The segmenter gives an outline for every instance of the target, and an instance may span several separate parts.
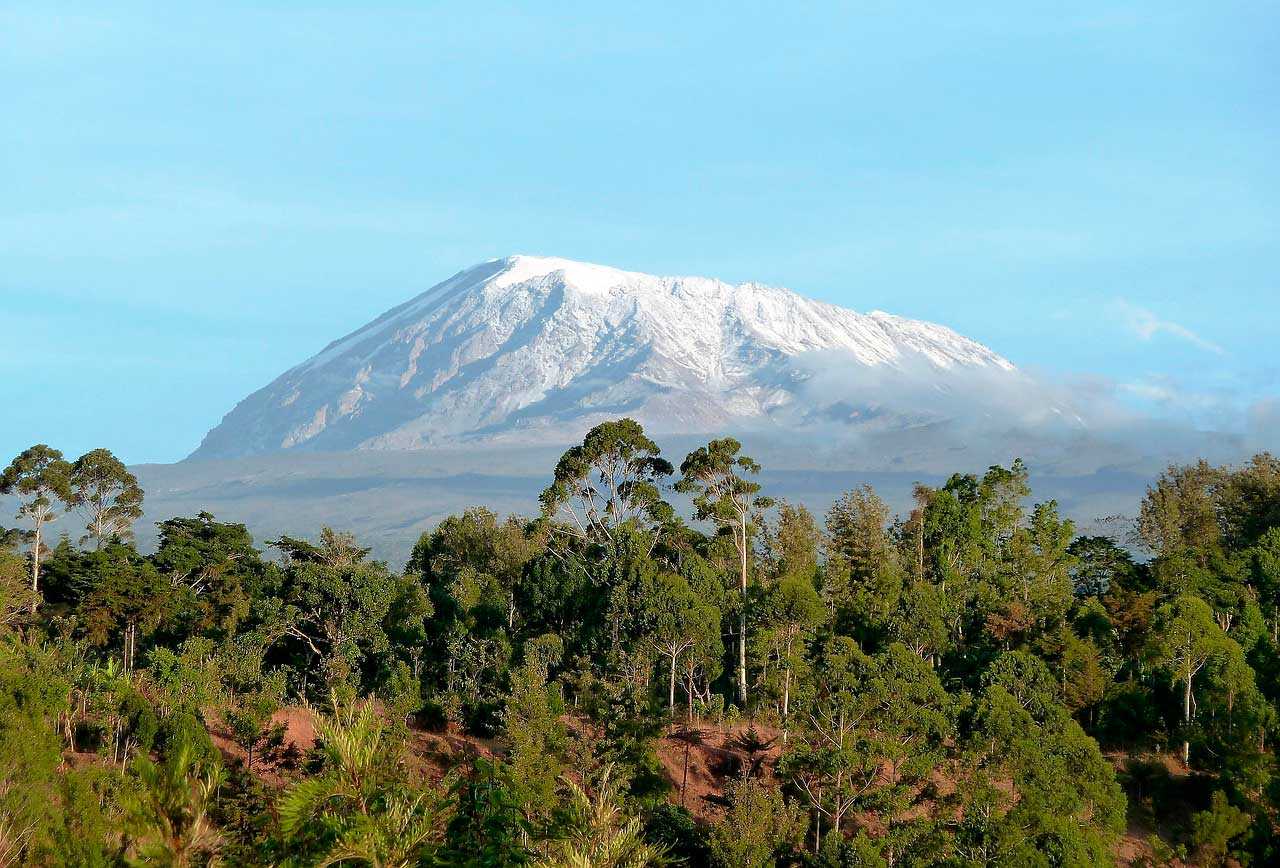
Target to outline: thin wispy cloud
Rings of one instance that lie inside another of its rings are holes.
[[[1133,304],[1123,299],[1118,299],[1114,305],[1130,329],[1142,340],[1149,341],[1159,334],[1168,335],[1218,355],[1226,355],[1226,350],[1221,346],[1205,338],[1182,324],[1162,318],[1149,309]]]

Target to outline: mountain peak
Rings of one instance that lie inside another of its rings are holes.
[[[223,457],[281,450],[416,449],[461,442],[567,442],[601,419],[631,414],[656,431],[698,433],[757,426],[789,429],[840,419],[843,424],[911,424],[929,416],[925,407],[886,412],[887,375],[912,377],[942,388],[961,371],[1001,377],[1020,377],[1011,364],[988,349],[944,327],[880,313],[863,314],[756,283],[732,284],[703,277],[660,277],[556,257],[514,255],[469,267],[332,344],[241,402],[207,436],[192,457]]]
[[[503,288],[538,279],[560,274],[566,283],[580,291],[602,293],[645,276],[611,267],[557,257],[516,254],[496,261],[504,266],[504,270],[493,280],[493,285]]]

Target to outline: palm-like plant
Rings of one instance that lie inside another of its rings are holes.
[[[35,828],[35,821],[25,821],[17,817],[5,816],[0,816],[0,868],[10,868],[21,864],[29,841]]]
[[[733,740],[732,745],[747,754],[748,762],[746,773],[748,777],[759,777],[765,759],[759,755],[766,753],[777,739],[763,739],[754,726],[750,725],[746,731]]]
[[[214,865],[223,840],[207,812],[223,779],[221,766],[214,764],[201,771],[197,767],[190,744],[184,741],[177,745],[165,762],[158,764],[144,758],[137,760],[135,767],[141,786],[140,792],[128,809],[127,820],[132,840],[131,850],[138,864],[168,868],[182,868],[196,864]]]
[[[665,850],[643,840],[641,820],[637,817],[628,817],[622,809],[618,787],[611,779],[611,767],[605,771],[593,797],[574,781],[564,778],[569,794],[567,814],[560,836],[547,844],[544,854],[535,864],[535,868],[644,868],[666,864]]]
[[[325,775],[302,781],[289,788],[277,806],[282,828],[288,838],[301,838],[312,824],[320,823],[332,829],[331,845],[318,857],[318,865],[325,866],[347,861],[383,868],[408,868],[421,860],[442,837],[446,815],[445,806],[429,792],[416,792],[394,778],[385,761],[389,753],[385,723],[369,701],[341,704],[335,700],[332,715],[316,714],[316,727],[326,758]]]

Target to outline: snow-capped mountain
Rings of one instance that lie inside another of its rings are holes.
[[[944,327],[878,312],[864,314],[802,297],[792,291],[749,283],[737,286],[702,277],[660,277],[556,258],[512,256],[467,269],[375,319],[243,400],[206,437],[192,458],[215,458],[289,450],[404,450],[480,441],[519,443],[568,442],[602,419],[630,414],[655,433],[725,432],[765,428],[790,430],[821,426],[893,428],[945,420],[971,396],[1024,388],[1026,378],[1000,355]],[[999,415],[1007,410],[986,400],[984,414]]]

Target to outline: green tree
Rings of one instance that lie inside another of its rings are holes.
[[[245,769],[253,772],[255,755],[283,744],[284,725],[273,723],[273,716],[280,707],[284,683],[279,677],[266,681],[255,689],[238,693],[233,702],[228,704],[223,713],[223,717],[233,739],[246,753]]]
[[[1161,607],[1158,612],[1149,652],[1155,664],[1169,673],[1173,683],[1183,687],[1183,725],[1189,728],[1194,715],[1193,688],[1195,676],[1209,663],[1240,654],[1239,646],[1218,626],[1208,605],[1197,597],[1182,595]],[[1183,763],[1190,764],[1190,740],[1188,736],[1183,743],[1182,753]]]
[[[776,584],[766,594],[762,605],[764,629],[761,636],[781,673],[780,710],[784,742],[788,740],[793,687],[798,676],[806,673],[806,644],[826,620],[827,612],[819,595],[809,579],[801,577],[786,577]]]
[[[47,856],[50,864],[83,868],[115,868],[121,862],[123,813],[119,798],[128,784],[111,770],[89,767],[70,771],[60,777],[57,804],[58,813],[51,835],[51,844]]]
[[[989,864],[1046,864],[1082,865],[1112,864],[1111,848],[1124,827],[1125,799],[1111,766],[1096,745],[1057,701],[1053,675],[1037,657],[1021,652],[1003,653],[988,673],[986,687],[975,700],[965,753],[971,764],[959,796],[964,817],[955,835],[956,849],[970,861]]]
[[[1248,830],[1252,821],[1249,814],[1230,804],[1222,790],[1213,792],[1209,809],[1192,815],[1190,839],[1204,865],[1221,865],[1225,863],[1230,842]]]
[[[511,792],[504,777],[490,761],[476,757],[469,773],[458,777],[449,788],[448,798],[455,807],[446,830],[444,846],[439,855],[438,864],[471,868],[513,868],[529,864],[535,856],[530,849],[534,830],[525,818],[523,806]]]
[[[1027,559],[1035,546],[1023,524],[1024,513],[1020,502],[1029,494],[1027,469],[1019,459],[1009,468],[993,466],[981,478],[971,475],[953,475],[942,488],[927,492],[921,518],[923,547],[928,576],[938,589],[940,608],[947,618],[948,644],[961,650],[975,639],[979,625],[998,628],[991,632],[1007,646],[1013,636],[1032,626],[1033,614],[1022,598],[1023,577],[1013,565],[1015,551]]]
[[[666,864],[664,850],[644,840],[641,818],[627,815],[621,804],[622,800],[618,785],[612,778],[612,768],[606,768],[592,795],[568,777],[564,782],[569,794],[567,804],[551,838],[542,844],[542,854],[534,863],[537,868],[644,868]]]
[[[1271,528],[1280,527],[1280,457],[1269,452],[1263,452],[1254,456],[1242,466],[1233,469],[1217,492],[1221,506],[1221,515],[1227,544],[1236,550],[1247,549]]]
[[[767,786],[754,777],[743,777],[728,783],[725,788],[726,811],[724,817],[710,829],[710,847],[714,864],[726,868],[770,868],[801,846],[807,825],[802,805],[788,801],[776,787]]]
[[[653,594],[648,603],[652,620],[648,643],[666,659],[668,671],[668,713],[674,717],[676,687],[679,663],[685,656],[696,657],[698,650],[718,640],[720,612],[696,594],[683,577],[676,574],[664,572],[657,575],[653,587]]]
[[[485,597],[501,598],[505,627],[514,630],[517,613],[515,592],[525,567],[545,546],[543,535],[529,532],[523,520],[513,515],[502,521],[490,510],[478,507],[466,510],[463,514],[446,517],[430,534],[423,534],[412,551],[405,574],[420,576],[430,595],[438,618],[452,619],[455,601],[450,599],[451,589],[459,576],[465,573],[474,576],[473,583],[483,587]],[[497,601],[485,600],[486,607]]]
[[[249,617],[252,601],[264,602],[278,591],[279,571],[275,564],[265,564],[244,524],[219,522],[210,513],[200,512],[197,516],[172,518],[158,524],[160,534],[158,550],[150,559],[157,570],[167,579],[180,599],[175,602],[186,632],[222,639],[234,635]]]
[[[420,623],[429,611],[426,605],[405,603],[405,597],[420,598],[423,592],[418,584],[391,573],[382,562],[366,562],[367,550],[359,547],[350,535],[323,528],[319,546],[286,537],[274,544],[287,555],[281,590],[282,609],[273,616],[270,629],[275,635],[292,640],[308,652],[311,660],[321,664],[327,683],[334,684],[360,679],[363,664],[392,650],[388,632],[393,627],[404,630],[403,617],[406,612]]]
[[[833,616],[841,623],[843,628],[877,638],[883,634],[899,601],[903,586],[903,571],[888,531],[889,508],[869,484],[841,495],[831,507],[826,517],[827,537],[826,544],[827,562],[824,574],[823,595]]]
[[[501,769],[509,791],[523,808],[527,819],[546,819],[556,802],[556,787],[564,766],[563,758],[567,745],[566,728],[559,718],[565,709],[557,686],[548,682],[548,670],[559,662],[563,647],[558,637],[547,635],[526,644],[524,663],[512,674],[512,683],[503,718],[503,734],[508,750]]]
[[[1256,544],[1249,548],[1246,553],[1252,586],[1256,589],[1263,612],[1267,620],[1273,644],[1280,644],[1280,523],[1262,533]]]
[[[430,859],[440,846],[448,818],[448,806],[435,792],[415,790],[404,781],[395,746],[387,738],[386,726],[370,701],[335,701],[332,714],[316,716],[316,726],[325,761],[322,773],[295,783],[283,794],[277,806],[282,831],[287,839],[312,848],[313,864],[325,866],[349,862],[383,868],[408,868]]]
[[[601,543],[612,543],[619,528],[630,522],[644,522],[652,526],[665,521],[670,514],[670,507],[662,500],[660,486],[673,469],[670,463],[660,457],[660,449],[634,420],[626,418],[599,424],[587,433],[582,444],[566,451],[557,463],[552,484],[540,495],[544,517],[566,516],[567,521],[557,526],[580,540]]]
[[[784,501],[778,504],[776,522],[765,528],[764,543],[773,581],[785,578],[799,578],[813,583],[817,578],[819,567],[819,552],[822,546],[822,533],[810,511],[802,505],[795,505]]]
[[[821,849],[821,820],[825,818],[831,831],[843,833],[848,816],[859,808],[879,811],[889,827],[907,816],[922,780],[940,762],[943,745],[952,728],[950,700],[931,666],[897,642],[875,657],[864,654],[846,637],[830,639],[819,664],[823,673],[794,744],[781,761],[780,772],[790,778],[810,802],[815,818],[814,851]]]
[[[61,761],[61,746],[55,733],[55,721],[65,712],[67,685],[56,676],[56,663],[46,651],[0,645],[0,865],[39,865],[49,826],[55,818],[53,809],[57,793],[57,769]]]
[[[1168,468],[1148,491],[1141,506],[1137,528],[1142,542],[1151,551],[1165,559],[1181,553],[1193,553],[1192,558],[1202,566],[1206,566],[1212,553],[1220,548],[1222,535],[1220,523],[1217,491],[1223,479],[1223,472],[1202,460],[1193,465]]]
[[[81,539],[81,544],[92,538],[99,550],[105,541],[114,537],[124,541],[132,538],[132,524],[142,516],[143,493],[135,476],[108,449],[98,448],[81,456],[71,465],[70,474],[71,502],[84,513],[88,523],[86,535]]]
[[[142,558],[130,547],[114,545],[92,555],[92,572],[85,578],[90,582],[89,591],[81,602],[79,613],[87,638],[92,645],[103,647],[118,642],[125,675],[132,672],[137,666],[139,638],[151,634],[174,615],[174,588],[156,569],[152,563]]]
[[[71,465],[64,460],[61,452],[43,444],[38,444],[25,450],[12,461],[0,475],[0,494],[17,495],[22,501],[16,516],[32,525],[31,551],[31,588],[34,595],[31,604],[31,613],[35,612],[39,602],[41,558],[44,552],[43,534],[45,525],[54,520],[60,507],[63,512],[70,508],[72,497],[70,486]]]
[[[1064,617],[1073,598],[1071,571],[1075,564],[1070,548],[1074,532],[1074,523],[1059,518],[1055,501],[1035,505],[1025,526],[1019,527],[1010,536],[1007,548],[1007,558],[1012,571],[1011,581],[1013,594],[1041,625],[1058,622]]]
[[[25,563],[20,556],[6,548],[0,548],[0,634],[17,626],[31,610],[39,596],[30,586]]]
[[[1070,577],[1075,595],[1079,597],[1102,597],[1113,586],[1131,584],[1137,567],[1131,554],[1108,537],[1098,536],[1082,536],[1073,540],[1067,550],[1073,559],[1070,569]]]
[[[730,535],[739,560],[737,654],[736,688],[739,703],[745,705],[748,697],[747,648],[749,565],[752,558],[752,537],[761,523],[761,511],[772,505],[772,500],[759,494],[761,486],[745,477],[760,473],[760,465],[749,457],[739,454],[742,445],[732,437],[712,441],[688,454],[680,466],[681,477],[675,487],[677,491],[692,495],[696,520],[711,521],[722,531]]]
[[[898,610],[890,623],[890,633],[898,641],[902,643],[921,658],[935,665],[939,657],[948,650],[950,639],[949,623],[954,616],[948,606],[948,600],[942,588],[930,582],[912,580],[904,589],[901,595]]]
[[[1104,697],[1110,674],[1104,669],[1099,649],[1091,641],[1077,637],[1068,630],[1064,630],[1060,665],[1061,669],[1062,700],[1068,709],[1076,713],[1096,705]]]
[[[130,841],[129,850],[139,865],[160,866],[175,868],[202,864],[216,855],[223,843],[221,835],[211,820],[210,808],[223,778],[221,767],[216,764],[200,765],[189,742],[182,741],[161,764],[144,757],[135,760],[134,768],[141,788],[127,806],[126,821]]]

